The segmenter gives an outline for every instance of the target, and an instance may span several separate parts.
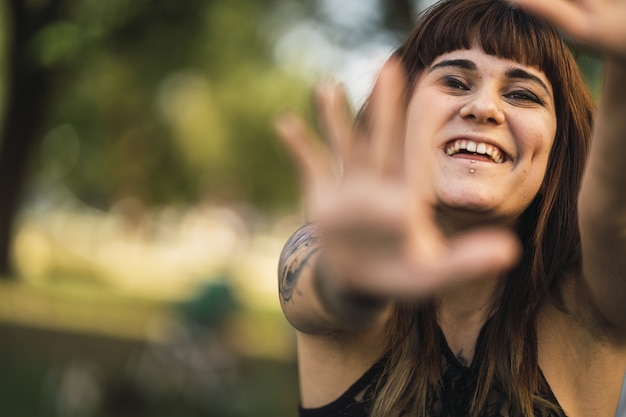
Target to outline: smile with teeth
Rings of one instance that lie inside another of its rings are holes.
[[[503,163],[505,159],[502,151],[498,148],[490,144],[463,139],[458,139],[448,143],[445,148],[445,151],[448,156],[453,156],[460,153],[468,154],[483,155],[489,158],[496,163]]]

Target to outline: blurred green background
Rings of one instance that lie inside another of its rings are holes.
[[[276,287],[276,264],[284,241],[303,222],[296,173],[272,131],[272,118],[287,110],[311,114],[309,92],[314,81],[328,73],[345,84],[355,108],[364,100],[380,64],[407,31],[419,10],[431,2],[404,0],[0,0],[0,416],[40,417],[143,416],[294,416],[297,410],[297,382],[294,335],[279,308]],[[591,87],[597,92],[599,67],[596,59],[582,59]]]

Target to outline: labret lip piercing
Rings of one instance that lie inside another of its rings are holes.
[[[469,173],[471,174],[475,172],[475,169],[474,168],[470,168]],[[471,160],[470,163],[473,164],[475,163],[475,160]]]

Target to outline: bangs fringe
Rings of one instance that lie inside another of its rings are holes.
[[[563,50],[568,48],[556,30],[546,22],[519,9],[513,7],[501,1],[468,2],[451,0],[446,0],[426,9],[420,17],[422,29],[413,33],[406,44],[398,52],[405,62],[410,80],[414,81],[421,71],[429,65],[439,56],[445,53],[461,49],[470,49],[475,46],[480,47],[487,54],[515,61],[528,66],[539,68],[543,71],[553,84],[560,84],[561,79],[559,69],[567,59]]]

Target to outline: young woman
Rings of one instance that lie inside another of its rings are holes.
[[[302,416],[433,416],[529,416],[614,417],[626,368],[626,172],[622,165],[626,151],[626,1],[444,0],[422,15],[410,36],[383,68],[370,99],[353,124],[340,88],[326,82],[317,91],[329,147],[320,144],[295,115],[279,120],[278,132],[294,155],[303,175],[306,201],[312,221],[288,240],[279,263],[280,301],[287,318],[297,330]],[[606,57],[605,87],[592,135],[593,106],[570,51],[553,25],[581,42],[594,47]]]

